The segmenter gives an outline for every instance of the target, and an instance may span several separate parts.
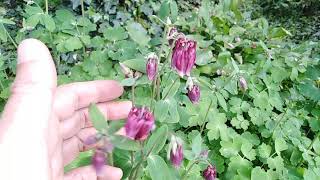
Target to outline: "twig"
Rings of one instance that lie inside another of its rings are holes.
[[[180,78],[179,75],[172,84],[166,94],[163,99],[167,99],[166,98],[174,85]]]
[[[207,117],[212,104],[213,103],[211,99],[211,101],[210,104],[204,118],[204,122],[201,127],[200,134],[201,135],[204,129],[206,122]]]

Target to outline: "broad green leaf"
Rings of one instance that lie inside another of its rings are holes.
[[[211,51],[212,50],[198,50],[197,53],[196,60],[196,64],[201,66],[204,65],[208,64],[209,63],[213,60],[213,55]]]
[[[176,79],[175,75],[174,77],[170,77],[166,83],[165,81],[165,87],[162,92],[162,97],[165,98],[169,98],[175,96],[179,89],[180,85],[180,79]]]
[[[110,139],[113,145],[118,148],[121,149],[131,151],[137,151],[141,149],[140,146],[140,144],[138,142],[128,138],[124,136],[118,135],[112,135]]]
[[[3,25],[4,24],[0,24],[0,40],[4,41],[2,42],[7,42],[7,36],[5,28]]]
[[[163,20],[165,21],[166,19],[166,17],[168,17],[170,13],[170,5],[168,0],[164,0],[161,4],[159,12],[159,17]]]
[[[113,152],[114,164],[115,167],[121,168],[121,169],[123,172],[123,177],[121,178],[125,179],[129,176],[129,172],[130,173],[133,166],[132,164],[133,162],[131,160],[130,153],[127,152],[129,151],[119,149],[115,149]]]
[[[247,142],[246,142],[244,143],[243,143],[241,147],[241,151],[245,157],[252,161],[255,160],[256,153],[254,149],[253,150],[253,145],[251,143]]]
[[[35,14],[33,15],[28,18],[27,17],[26,24],[27,26],[32,27],[33,27],[33,28],[37,26],[38,22],[39,23],[42,16],[41,14]]]
[[[118,27],[109,27],[105,30],[103,34],[106,39],[110,41],[116,41],[125,39],[129,36],[128,35],[124,28],[120,26]]]
[[[199,156],[202,150],[202,139],[200,134],[196,136],[192,141],[192,152],[197,156]]]
[[[271,146],[268,145],[264,143],[262,144],[258,147],[258,153],[261,158],[268,158],[270,155],[272,149]]]
[[[225,114],[223,113],[218,113],[214,115],[216,116],[211,117],[211,116],[208,117],[210,121],[208,123],[206,126],[207,129],[209,130],[207,134],[209,140],[216,140],[220,138],[223,140],[227,140],[229,139],[227,131],[227,126],[225,123],[227,120],[227,118]]]
[[[240,149],[237,145],[237,144],[231,141],[222,141],[220,142],[221,146],[221,147],[219,151],[223,157],[230,158],[237,155],[239,154],[237,153],[241,150]]]
[[[168,113],[169,109],[168,100],[159,100],[161,101],[157,101],[155,105],[155,109],[154,114],[156,118],[157,121],[162,122],[166,120],[167,118]]]
[[[42,20],[42,22],[47,30],[51,32],[52,32],[54,31],[56,26],[55,27],[55,23],[53,19],[50,15],[46,14],[45,14],[41,16]]]
[[[147,46],[150,40],[151,39],[147,33],[147,32],[141,24],[134,22],[130,22],[126,27],[127,30],[131,38],[137,43],[142,46]]]
[[[152,134],[149,139],[145,147],[144,148],[145,154],[151,152],[151,154],[158,154],[164,146],[166,142],[168,134],[168,127],[167,125],[163,125],[153,133]]]
[[[271,32],[270,30],[269,35],[271,38],[283,38],[289,35],[290,36],[292,36],[292,34],[287,30],[281,27],[279,28],[271,28]]]
[[[178,16],[178,6],[175,0],[171,0],[170,3],[171,18],[172,21],[175,22]]]
[[[104,115],[103,115],[95,104],[91,104],[89,108],[89,113],[91,121],[96,130],[100,131],[100,132],[107,129],[108,128],[108,124],[107,119],[106,120]]]
[[[259,167],[255,167],[257,168],[252,169],[251,174],[251,180],[271,180],[271,179],[265,171]]]
[[[152,179],[153,180],[172,180],[174,179],[173,176],[170,171],[167,164],[166,163],[160,156],[156,155],[150,155],[147,159],[147,169]]]
[[[127,79],[123,79],[121,82],[121,85],[124,86],[131,86],[135,85],[136,80],[134,79],[136,78],[125,78]]]
[[[279,153],[280,155],[280,152],[285,150],[288,149],[288,145],[287,145],[285,140],[282,138],[277,138],[275,141],[275,149],[278,155]]]
[[[179,113],[177,108],[178,106],[178,102],[173,98],[168,98],[170,99],[165,99],[165,101],[168,105],[169,115],[165,121],[167,123],[175,123],[179,122],[180,118]]]
[[[219,92],[215,92],[215,94],[218,100],[219,105],[224,109],[224,111],[228,112],[228,110],[226,102],[224,98]]]
[[[142,58],[135,58],[137,59],[132,59],[121,62],[124,64],[128,67],[135,70],[145,73],[146,73],[146,59]]]
[[[68,39],[67,39],[64,44],[64,47],[69,51],[73,51],[79,49],[83,47],[82,43],[78,37],[72,37]]]

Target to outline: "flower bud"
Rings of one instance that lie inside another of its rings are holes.
[[[208,165],[208,166],[203,172],[203,176],[205,180],[215,180],[216,178],[216,174],[217,176],[216,172],[216,168],[214,166],[210,165]]]
[[[193,86],[188,88],[188,92],[187,94],[190,100],[193,104],[197,104],[199,102],[200,96],[200,87],[197,85],[193,85]]]
[[[246,78],[240,77],[239,80],[239,84],[240,88],[244,93],[248,88],[247,83],[245,79]]]
[[[152,113],[145,107],[137,108],[139,107],[132,107],[132,108],[129,113],[125,126],[126,135],[136,140],[145,140],[148,136],[150,132],[154,126],[154,117]]]
[[[106,164],[106,160],[105,153],[99,150],[96,150],[92,158],[92,164],[96,171],[97,175],[101,174],[102,171],[105,164]]]
[[[111,153],[114,147],[109,138],[105,137],[106,138],[102,138],[104,139],[100,141],[97,146],[97,149],[106,153]]]
[[[196,45],[197,43],[195,41],[184,38],[179,38],[176,42],[173,51],[172,56],[172,60],[171,64],[172,68],[176,70],[178,73],[180,77],[183,77],[185,75],[190,76],[191,71],[195,63],[196,59]]]
[[[147,57],[148,60],[147,61],[146,70],[148,78],[151,81],[153,81],[156,76],[157,72],[158,64],[158,57],[153,53],[151,54]]]
[[[176,36],[178,33],[177,29],[174,27],[172,27],[172,29],[171,27],[167,36],[168,41],[170,46],[172,46],[173,43],[176,37]]]
[[[124,64],[123,63],[119,63],[120,67],[120,68],[122,72],[125,76],[125,77],[129,78],[128,77],[132,78],[133,76],[133,71]]]
[[[93,135],[92,135],[86,138],[83,142],[84,145],[89,146],[95,144],[99,141],[101,140],[102,136],[99,134],[95,134]]]
[[[172,135],[168,151],[170,154],[168,155],[172,164],[176,168],[180,167],[180,166],[182,162],[184,157],[183,152],[182,141],[179,137],[173,136]]]

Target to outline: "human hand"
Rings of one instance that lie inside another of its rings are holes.
[[[115,102],[111,101],[117,98],[123,93],[123,89],[121,85],[115,81],[102,80],[97,81],[73,83],[57,87],[57,77],[54,65],[49,51],[45,45],[39,41],[34,39],[27,39],[20,43],[18,50],[18,57],[17,74],[12,88],[12,92],[3,112],[0,122],[0,179],[39,179],[43,180],[50,179],[58,180],[62,179],[69,180],[90,180],[97,179],[96,173],[93,167],[89,166],[76,169],[66,174],[63,173],[64,166],[76,158],[80,151],[84,151],[89,149],[81,142],[96,132],[92,125],[88,116],[88,106],[92,103],[97,103],[100,110],[108,119],[113,120],[126,118],[132,106],[131,101]],[[106,165],[100,179],[116,180],[121,179],[122,175],[121,169]]]

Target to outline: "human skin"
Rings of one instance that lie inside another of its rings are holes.
[[[92,125],[88,116],[88,106],[92,103],[97,103],[99,110],[110,120],[114,120],[126,118],[132,106],[131,101],[113,101],[123,93],[123,88],[118,82],[110,80],[104,80],[85,82],[80,82],[59,86],[57,86],[57,76],[53,60],[47,47],[40,41],[33,39],[26,39],[20,43],[18,48],[17,73],[11,89],[11,95],[3,111],[0,121],[0,179],[13,180],[20,180],[24,179],[29,180],[93,180],[97,179],[96,173],[92,166],[81,167],[64,175],[64,166],[76,158],[79,153],[93,147],[86,147],[82,142],[88,137],[96,132]],[[118,180],[122,178],[122,171],[118,168],[106,165],[99,179]]]

